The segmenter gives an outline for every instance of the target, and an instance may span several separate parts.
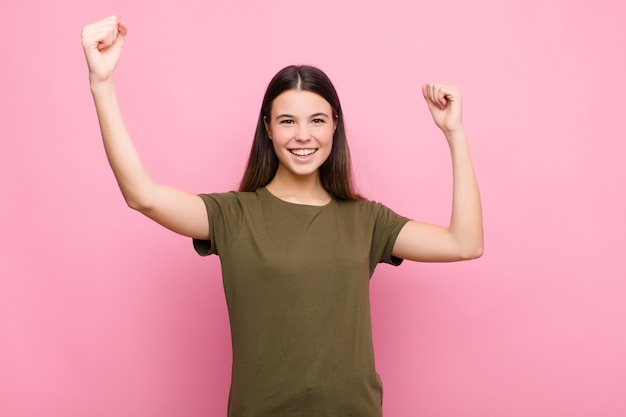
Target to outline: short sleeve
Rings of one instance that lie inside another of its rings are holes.
[[[392,256],[393,248],[398,235],[403,227],[410,219],[399,215],[392,210],[380,203],[374,203],[376,208],[375,213],[375,221],[373,233],[372,246],[370,262],[372,271],[377,263],[387,263],[396,266],[400,265],[403,259]]]
[[[210,240],[193,239],[193,246],[196,252],[201,256],[207,256],[213,254],[219,255],[220,250],[228,247],[234,240],[240,231],[243,217],[241,201],[237,192],[230,192],[226,193],[206,194],[199,194],[206,206],[209,225]]]

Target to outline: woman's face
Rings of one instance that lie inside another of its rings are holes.
[[[326,160],[331,152],[336,124],[331,105],[319,95],[310,91],[294,90],[287,90],[274,99],[269,120],[265,119],[265,125],[279,161],[279,170],[286,169],[295,175],[302,176],[317,174],[317,170]]]

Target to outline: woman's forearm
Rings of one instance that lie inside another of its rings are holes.
[[[149,206],[154,184],[144,167],[139,155],[126,129],[116,97],[112,79],[102,82],[91,82],[91,90],[95,105],[105,150],[109,162],[121,191],[128,205],[133,208],[138,209]]]
[[[463,257],[474,258],[483,255],[483,233],[481,201],[477,182],[470,155],[466,134],[463,128],[445,134],[449,144],[452,159],[453,177],[453,195],[452,212],[449,230],[458,244]]]

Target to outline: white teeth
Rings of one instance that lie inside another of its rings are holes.
[[[293,149],[289,151],[291,152],[291,153],[298,156],[307,156],[312,154],[317,151],[315,150],[317,149]]]

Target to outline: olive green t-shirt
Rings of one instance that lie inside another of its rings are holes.
[[[353,201],[333,200],[325,206],[312,206],[289,203],[274,196],[264,187],[254,192],[201,195],[207,207],[211,241],[194,240],[194,247],[200,255],[219,254],[231,328],[233,357],[231,386],[228,408],[228,417],[369,417],[382,416],[382,384],[375,370],[370,317],[369,280],[377,264],[383,262],[398,265],[403,261],[390,255],[397,235],[408,219],[400,216],[381,204],[367,200]]]

